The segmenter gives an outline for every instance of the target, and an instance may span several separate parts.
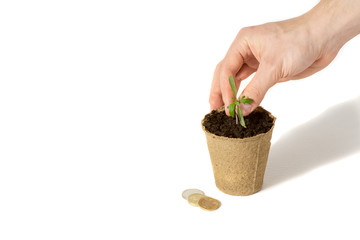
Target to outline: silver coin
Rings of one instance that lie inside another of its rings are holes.
[[[188,197],[193,194],[198,193],[204,195],[206,194],[202,191],[198,189],[186,189],[188,190],[184,190],[182,194],[182,197],[187,200],[188,200]]]

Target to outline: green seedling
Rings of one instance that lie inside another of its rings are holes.
[[[238,99],[236,99],[237,93],[237,89],[234,80],[232,76],[230,76],[229,79],[229,83],[231,87],[233,93],[235,97],[236,98],[232,97],[233,102],[228,106],[227,107],[231,116],[236,118],[236,124],[240,123],[245,129],[246,127],[244,119],[241,108],[240,107],[240,103],[242,103],[244,104],[253,102],[253,100],[244,96]]]

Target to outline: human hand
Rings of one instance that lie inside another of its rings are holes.
[[[277,83],[291,80],[305,78],[326,67],[335,57],[342,46],[359,32],[359,25],[352,24],[354,17],[340,16],[345,12],[355,6],[341,5],[341,0],[336,1],[323,1],[308,13],[296,18],[284,21],[265,24],[241,29],[228,51],[225,57],[216,67],[211,88],[209,101],[212,110],[224,105],[228,106],[232,101],[233,94],[228,81],[229,76],[233,76],[238,89],[241,82],[253,73],[256,72],[253,78],[241,94],[254,100],[251,104],[246,104],[241,106],[244,116],[248,115],[260,104],[269,88]],[[360,1],[351,1],[356,3],[359,9]],[[344,18],[340,23],[336,16]],[[225,108],[227,115],[229,109]],[[334,2],[339,3],[334,6]]]

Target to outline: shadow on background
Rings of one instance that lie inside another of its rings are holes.
[[[335,161],[359,151],[360,151],[360,97],[357,98],[330,108],[314,119],[295,128],[282,136],[277,142],[272,145],[268,161],[264,182],[264,188],[268,188],[280,183],[301,175],[313,169]]]

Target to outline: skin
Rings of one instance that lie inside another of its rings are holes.
[[[309,76],[325,68],[336,56],[338,52],[345,43],[360,33],[360,0],[323,0],[311,10],[303,15],[292,19],[244,28],[240,30],[224,58],[216,67],[211,88],[209,101],[211,110],[230,105],[233,95],[228,80],[231,74],[234,78],[238,89],[242,81],[255,72],[257,72],[239,97],[245,96],[255,100],[250,104],[241,105],[244,116],[248,115],[260,104],[268,90],[277,83],[304,78]],[[227,115],[229,115],[228,109],[225,107]]]

